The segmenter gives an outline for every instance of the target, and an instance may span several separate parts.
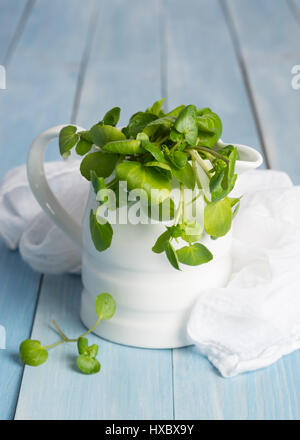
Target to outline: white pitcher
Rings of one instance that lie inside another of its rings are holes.
[[[111,247],[103,252],[98,252],[95,248],[90,236],[89,219],[90,210],[96,207],[95,193],[91,186],[82,226],[78,224],[62,207],[50,189],[44,173],[44,153],[49,142],[58,135],[63,126],[56,126],[41,133],[34,141],[29,152],[27,166],[28,176],[31,188],[41,207],[66,234],[82,249],[82,276],[83,286],[81,306],[81,320],[90,329],[96,320],[94,302],[97,295],[102,292],[109,292],[115,298],[117,305],[116,313],[111,320],[102,322],[93,332],[106,339],[123,344],[151,348],[172,348],[184,346],[189,344],[186,334],[186,322],[193,304],[201,291],[210,287],[225,287],[231,273],[231,232],[216,241],[205,235],[201,242],[209,248],[214,257],[211,262],[195,267],[185,266],[181,272],[172,268],[164,255],[153,253],[151,249],[157,238],[165,229],[162,224],[121,224],[113,225],[114,233]],[[245,171],[256,168],[262,164],[262,156],[254,149],[247,146],[236,144],[241,159],[236,162],[236,173],[240,174]],[[77,127],[79,131],[85,129]]]

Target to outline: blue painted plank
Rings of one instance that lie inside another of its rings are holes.
[[[42,0],[37,2],[30,17],[25,31],[7,68],[7,89],[1,93],[0,106],[1,115],[8,115],[1,120],[0,131],[0,151],[3,169],[8,169],[12,166],[24,163],[30,145],[34,137],[42,131],[52,126],[70,121],[74,96],[76,89],[82,54],[85,47],[88,27],[94,2],[90,0],[82,8],[82,3],[78,0],[66,0],[63,10],[59,0],[50,1]],[[56,148],[52,148],[47,155],[47,159],[58,159],[58,153]],[[4,154],[9,145],[10,154]]]
[[[0,239],[0,324],[4,326],[6,330],[6,350],[0,350],[0,419],[8,419],[13,417],[23,371],[23,366],[18,360],[16,353],[18,344],[22,338],[29,336],[35,309],[37,295],[40,275],[32,272],[22,260],[17,252],[10,252],[6,247],[4,243]],[[0,7],[0,62],[3,62],[10,44],[17,30],[20,19],[24,9],[25,2],[21,0],[13,0],[9,2],[1,2]],[[1,176],[6,170],[1,160],[0,167]],[[0,101],[2,100],[6,91],[0,90]],[[0,124],[4,125],[3,116]]]
[[[165,2],[166,38],[166,51],[168,55],[167,74],[168,99],[170,108],[182,102],[193,103],[203,106],[210,106],[221,115],[224,126],[224,140],[243,143],[259,148],[259,141],[243,79],[227,25],[218,1],[187,0],[183,9],[178,1],[171,0]],[[299,399],[293,389],[299,381],[299,374],[294,366],[299,359],[298,352],[267,369],[229,379],[223,379],[195,347],[191,347],[174,351],[174,402],[176,419],[288,419],[299,418]],[[253,2],[235,2],[235,8],[243,11],[244,22],[240,25],[246,27],[244,38],[249,37],[251,24],[245,24],[249,17],[247,5]],[[265,20],[264,29],[266,35],[271,31],[272,21]],[[266,48],[262,46],[260,50],[263,58]],[[251,23],[256,32],[258,26]],[[252,60],[255,69],[258,63]],[[260,15],[257,7],[256,14]],[[273,26],[276,33],[277,26]],[[178,29],[185,29],[180,33]]]
[[[88,377],[77,370],[76,362],[77,352],[76,344],[67,344],[50,351],[47,363],[38,368],[31,368],[26,366],[16,415],[16,420],[51,419],[83,420],[88,419],[144,419],[167,418],[171,417],[169,403],[171,388],[171,375],[166,376],[165,364],[170,362],[169,351],[145,350],[130,348],[102,340],[93,334],[89,338],[90,343],[99,343],[99,359],[102,365],[101,373]],[[76,276],[46,276],[43,286],[34,324],[32,337],[42,341],[46,344],[59,340],[55,332],[50,329],[49,323],[55,319],[66,334],[73,338],[86,331],[79,319],[81,285],[80,278]]]
[[[0,350],[0,419],[10,419],[13,417],[22,377],[23,367],[18,358],[18,348],[21,341],[30,336],[30,332],[36,304],[40,275],[32,272],[22,260],[18,252],[9,251],[1,239],[0,244],[0,324],[4,326],[6,330],[6,350]]]
[[[239,38],[241,51],[246,62],[249,79],[258,114],[264,134],[266,146],[272,168],[282,169],[288,172],[295,183],[300,183],[300,151],[298,147],[300,134],[299,109],[300,89],[294,90],[291,84],[293,76],[291,72],[292,67],[299,64],[300,48],[299,50],[300,30],[299,15],[289,7],[287,1],[279,1],[265,0],[264,2],[248,0],[242,2],[229,0],[228,4],[230,13]],[[299,14],[299,3],[294,3],[298,8]]]
[[[66,1],[64,11],[61,10],[61,2],[57,0],[50,2],[38,1],[29,18],[27,25],[8,66],[7,77],[8,89],[0,92],[0,111],[2,116],[0,123],[0,152],[1,156],[0,177],[10,168],[24,162],[31,142],[40,131],[63,120],[67,121],[70,117],[80,64],[85,42],[83,36],[87,35],[89,21],[94,5],[93,1],[85,2],[85,7],[80,15],[77,11],[82,2],[75,0]],[[1,361],[0,388],[0,418],[4,419],[13,418],[23,367],[15,360],[20,341],[30,336],[38,289],[40,275],[30,270],[21,260],[18,252],[10,252],[1,243],[0,254],[0,323],[6,326],[8,350],[0,352]]]
[[[91,341],[100,343],[100,355],[103,371],[93,377],[87,377],[78,373],[74,367],[74,347],[60,348],[53,352],[47,364],[39,369],[25,368],[24,376],[16,415],[16,419],[58,419],[169,419],[173,417],[172,385],[172,363],[170,350],[145,350],[126,347],[111,343],[92,336]],[[77,119],[79,124],[88,127],[100,119],[105,111],[115,105],[120,105],[123,110],[121,124],[125,122],[129,115],[139,109],[143,109],[159,97],[161,92],[160,71],[159,22],[159,9],[156,1],[150,3],[145,0],[132,0],[129,8],[120,0],[112,2],[106,0],[101,2],[101,7],[97,29],[83,85]],[[67,332],[75,336],[84,330],[79,320],[79,298],[81,287],[80,277],[63,276],[58,278],[46,277],[44,282],[34,324],[33,336],[46,341],[52,340],[48,322],[55,317]]]
[[[5,0],[0,3],[0,64],[3,64],[9,47],[17,29],[17,26],[20,20],[26,6],[27,1],[21,0]]]
[[[120,127],[126,125],[129,118],[134,112],[144,109],[157,99],[161,98],[160,51],[160,10],[158,0],[151,2],[132,0],[129,7],[121,0],[115,1],[113,6],[106,0],[104,0],[100,12],[100,25],[97,32],[94,47],[90,59],[89,66],[83,88],[78,117],[78,123],[84,127],[89,127],[100,119],[107,110],[115,106],[121,107]]]
[[[188,104],[193,103],[201,107],[210,107],[220,115],[223,123],[223,130],[222,139],[227,142],[234,142],[249,145],[260,150],[260,144],[243,79],[228,30],[218,0],[207,1],[203,0],[186,0],[184,9],[180,0],[166,0],[162,5],[164,16],[167,85],[168,105],[170,109],[182,103]]]

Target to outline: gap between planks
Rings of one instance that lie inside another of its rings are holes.
[[[262,127],[260,122],[256,105],[255,100],[251,86],[247,69],[245,60],[242,51],[240,44],[236,27],[232,16],[226,0],[219,0],[220,5],[224,15],[225,21],[228,27],[229,33],[231,37],[234,49],[238,62],[241,72],[245,87],[247,93],[255,124],[257,132],[265,160],[266,166],[269,170],[271,168],[271,164],[268,156],[266,144],[263,133]]]
[[[18,24],[16,30],[13,35],[8,45],[8,47],[5,55],[3,59],[3,65],[6,66],[8,65],[13,54],[22,35],[28,21],[28,19],[33,8],[36,2],[36,0],[27,0],[27,2],[22,13]]]

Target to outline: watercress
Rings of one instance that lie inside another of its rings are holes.
[[[80,169],[83,176],[91,181],[96,194],[101,190],[108,189],[113,191],[117,199],[120,193],[119,182],[126,182],[128,190],[144,190],[149,208],[148,217],[153,218],[151,207],[158,206],[156,218],[160,221],[165,219],[162,213],[164,207],[169,202],[169,218],[171,222],[157,240],[152,249],[156,253],[165,253],[168,260],[174,269],[181,270],[180,265],[196,266],[207,263],[213,259],[212,253],[200,242],[204,234],[208,234],[214,240],[225,235],[231,228],[233,216],[237,213],[240,200],[228,197],[236,182],[235,164],[238,157],[237,148],[233,145],[225,146],[219,142],[222,132],[222,123],[218,115],[209,108],[198,108],[194,105],[181,105],[167,113],[163,109],[164,100],[162,98],[144,111],[139,111],[131,116],[127,125],[121,129],[117,128],[120,115],[120,107],[115,107],[108,111],[102,119],[88,130],[79,132],[72,124],[62,129],[59,138],[59,144],[61,155],[66,158],[74,146],[78,155],[83,156]],[[113,227],[98,211],[90,213],[90,225],[91,237],[96,249],[101,252],[109,248],[113,239]],[[79,363],[84,370],[97,369],[98,365],[95,361],[95,351],[82,344],[85,349],[79,356],[89,356],[89,360],[81,358]],[[191,218],[189,208],[201,201],[204,206],[202,218]],[[31,348],[37,359],[45,359],[43,348],[35,344]],[[175,185],[180,189],[180,199],[176,207],[171,190]],[[193,192],[192,200],[187,202],[185,189]],[[99,209],[107,200],[97,196]],[[180,243],[185,243],[179,249]]]
[[[61,340],[50,345],[43,346],[40,341],[27,339],[22,342],[19,350],[20,356],[24,363],[27,365],[36,367],[45,363],[48,358],[48,350],[64,343],[68,343],[72,342],[77,344],[78,355],[77,360],[77,365],[80,371],[86,374],[94,374],[100,371],[101,367],[100,363],[96,358],[98,351],[98,345],[96,344],[89,346],[88,339],[85,337],[94,330],[99,324],[102,319],[107,320],[111,318],[114,314],[116,309],[116,305],[115,301],[111,295],[107,293],[103,293],[98,295],[95,301],[95,310],[98,318],[93,327],[85,332],[77,338],[73,339],[68,338],[59,327],[55,321],[52,322],[54,326],[61,338]]]

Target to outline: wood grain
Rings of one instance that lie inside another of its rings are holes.
[[[21,259],[19,253],[9,251],[0,238],[0,324],[6,328],[6,350],[0,350],[0,419],[8,419],[13,417],[24,367],[19,361],[16,352],[20,340],[29,336],[30,334],[37,297],[40,275],[32,272]],[[13,0],[9,2],[1,2],[0,7],[0,62],[4,63],[12,41],[16,39],[16,35],[19,31],[19,25],[24,9],[24,0]],[[0,160],[0,175],[4,174],[7,169]],[[4,90],[0,90],[0,104],[8,92]],[[6,122],[2,117],[0,123],[0,134]],[[0,139],[0,146],[3,144]]]
[[[48,364],[37,370],[26,367],[15,419],[58,419],[169,419],[173,417],[171,350],[144,350],[117,345],[92,336],[91,341],[100,343],[100,355],[103,371],[94,377],[86,377],[78,372],[75,365],[76,348],[59,349],[51,354]],[[79,100],[80,106],[76,112],[78,123],[83,126],[88,127],[101,118],[104,112],[116,105],[120,105],[122,109],[121,124],[125,123],[130,113],[146,107],[155,99],[160,97],[161,89],[160,73],[159,18],[158,3],[138,0],[131,1],[131,7],[126,9],[120,0],[112,2],[102,0],[97,28]],[[55,316],[68,333],[76,335],[84,330],[79,320],[79,295],[82,288],[80,278],[65,276],[60,278],[46,277],[43,286],[34,324],[33,337],[41,337],[44,341],[51,336],[47,323]]]
[[[34,137],[42,130],[56,124],[70,119],[74,94],[76,87],[81,57],[85,43],[82,35],[87,35],[88,24],[94,3],[91,1],[85,2],[85,10],[79,16],[73,9],[82,3],[76,0],[65,1],[66,13],[61,13],[61,2],[57,0],[50,2],[43,0],[38,2],[32,10],[18,43],[11,56],[7,71],[7,90],[0,92],[0,111],[2,116],[0,122],[0,176],[13,167],[25,162],[29,147]],[[30,270],[17,253],[8,251],[1,241],[0,252],[0,323],[6,326],[7,340],[7,351],[0,351],[1,362],[0,387],[0,419],[13,418],[23,370],[23,366],[18,360],[18,348],[21,341],[30,336],[38,291],[40,275]],[[11,1],[7,9],[0,2],[4,12],[0,16],[0,28],[7,44],[13,36],[12,29],[17,26],[19,15],[17,5],[24,2]],[[78,35],[77,28],[81,28],[81,35]],[[1,41],[2,48],[5,42]],[[52,157],[57,156],[56,151]]]
[[[300,130],[299,118],[300,114],[299,107],[300,89],[294,90],[291,85],[292,77],[291,69],[295,65],[299,65],[299,51],[300,26],[294,11],[288,6],[288,2],[267,0],[263,2],[248,0],[241,2],[234,0],[229,0],[227,4],[232,20],[232,24],[235,28],[238,36],[240,50],[246,63],[250,84],[265,140],[266,147],[272,168],[286,170],[296,184],[300,182],[299,166],[300,154],[299,146]]]
[[[22,30],[23,26],[22,20],[26,20],[26,10],[31,7],[31,0],[27,1],[21,0],[5,0],[0,3],[0,62],[2,65],[6,64],[9,57],[9,52],[13,49],[14,45],[13,42],[16,42],[19,35],[19,30]]]
[[[39,0],[35,6],[9,65],[8,75],[11,91],[0,97],[0,111],[9,115],[0,125],[1,172],[24,161],[32,137],[44,128],[69,121],[71,115],[80,125],[88,127],[100,119],[108,108],[118,105],[122,107],[121,125],[126,123],[130,114],[146,107],[164,93],[169,108],[184,102],[213,107],[221,115],[224,125],[223,140],[244,143],[260,149],[263,140],[272,166],[288,170],[296,182],[299,177],[299,91],[291,89],[291,66],[299,63],[299,23],[293,9],[284,0],[249,0],[224,2],[226,11],[218,0],[184,0],[165,0],[161,1],[131,0],[129,8],[122,0],[96,2],[100,14],[96,23],[94,3],[66,0],[63,13],[59,1]],[[93,378],[78,373],[75,364],[75,347],[70,345],[51,352],[48,363],[37,369],[25,368],[15,419],[214,419],[300,419],[299,351],[286,357],[269,368],[224,380],[195,347],[173,350],[143,350],[117,345],[91,335],[90,341],[100,343],[101,373]],[[0,250],[0,319],[8,331],[9,353],[1,351],[0,400],[0,417],[7,418],[12,416],[23,367],[14,360],[18,342],[29,333],[39,279],[20,260],[18,254],[8,252],[3,246]],[[78,318],[81,284],[79,276],[45,276],[35,317],[32,336],[49,344],[58,337],[48,324],[55,317],[67,334],[74,336],[84,330]],[[57,158],[57,149],[53,148],[48,157]],[[18,326],[14,329],[16,307],[18,311]],[[95,24],[95,33],[90,31],[91,23]]]
[[[233,141],[259,147],[259,138],[243,74],[226,20],[218,1],[201,1],[187,0],[184,8],[180,8],[180,1],[165,1],[166,36],[168,60],[167,74],[168,99],[170,108],[183,101],[187,103],[194,102],[202,106],[211,106],[220,114],[224,123],[224,140]],[[299,374],[287,367],[288,363],[298,362],[299,354],[295,353],[267,369],[224,380],[195,347],[191,347],[174,351],[173,359],[174,369],[174,393],[175,419],[290,419],[299,417],[299,391],[292,392],[293,388],[299,390]],[[235,10],[242,9],[245,20],[249,20],[247,8],[252,2],[237,3]],[[184,32],[179,33],[178,29],[184,28],[184,23],[189,23]],[[247,70],[252,62],[245,57]],[[213,38],[206,38],[214,28]],[[247,36],[253,35],[248,27]],[[261,14],[256,7],[256,16]],[[265,32],[270,32],[271,24]],[[191,41],[200,43],[191,45]],[[291,381],[292,387],[286,386]]]
[[[49,419],[85,420],[90,419],[141,419],[172,418],[171,384],[172,378],[165,366],[170,367],[170,353],[166,350],[142,350],[111,343],[92,335],[88,338],[90,342],[99,344],[99,359],[102,365],[102,372],[93,376],[86,376],[79,372],[76,365],[76,344],[69,344],[49,352],[49,361],[38,369],[26,367],[16,414],[16,420]],[[74,337],[85,331],[79,317],[81,282],[79,277],[66,275],[61,277],[53,276],[46,276],[43,286],[34,324],[32,337],[41,340],[46,344],[59,340],[55,332],[50,329],[49,323],[55,318],[67,335]]]

